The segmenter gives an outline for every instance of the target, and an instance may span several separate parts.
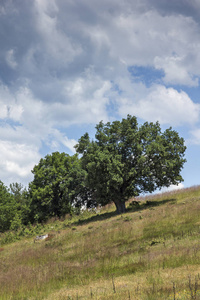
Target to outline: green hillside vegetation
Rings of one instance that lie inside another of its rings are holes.
[[[14,229],[18,234],[5,234],[4,241],[10,241],[29,231],[33,231],[33,224],[44,224],[52,218],[62,219],[67,214],[79,214],[82,207],[93,208],[114,203],[118,214],[126,213],[126,203],[129,199],[145,193],[151,193],[161,188],[179,184],[184,180],[180,174],[186,160],[184,157],[186,149],[183,138],[170,127],[163,132],[158,122],[154,123],[145,122],[143,125],[139,125],[136,117],[128,115],[125,120],[109,122],[105,124],[101,121],[96,127],[95,139],[90,139],[88,132],[82,136],[75,147],[77,153],[71,156],[66,153],[53,152],[40,159],[39,163],[32,168],[33,179],[25,189],[21,183],[12,183],[8,188],[0,180],[0,229],[1,233]],[[27,231],[27,224],[30,227]]]
[[[127,202],[127,213],[120,215],[115,213],[114,203],[97,210],[85,211],[78,216],[67,215],[62,220],[51,219],[46,224],[28,225],[15,231],[7,231],[0,234],[0,299],[4,300],[43,299],[49,300],[80,299],[156,299],[185,299],[200,299],[200,245],[199,241],[200,235],[200,186],[187,189],[132,199]],[[49,233],[49,239],[34,242],[34,236]],[[10,243],[14,238],[19,240]]]

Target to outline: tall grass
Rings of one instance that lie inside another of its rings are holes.
[[[116,215],[112,205],[102,209],[100,213],[86,212],[82,215],[71,219],[67,217],[62,221],[53,221],[40,228],[41,233],[47,232],[51,234],[51,239],[34,243],[34,237],[21,237],[21,240],[1,246],[3,250],[0,253],[0,299],[47,299],[127,299],[200,299],[200,277],[199,273],[200,251],[199,239],[200,235],[200,187],[194,187],[189,189],[139,198],[139,205],[128,205],[128,212],[123,215]]]

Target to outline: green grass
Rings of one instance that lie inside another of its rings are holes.
[[[94,212],[86,212],[71,219],[68,215],[63,221],[53,220],[49,221],[47,225],[26,228],[17,233],[9,232],[0,236],[0,299],[21,299],[42,299],[51,300],[62,299],[139,299],[143,300],[150,299],[177,299],[200,299],[200,187],[192,187],[192,188],[151,196],[139,198],[139,205],[127,205],[128,209],[127,213],[123,215],[116,215],[114,206],[110,205],[102,209],[98,214]],[[36,234],[51,233],[51,239],[33,243]],[[15,237],[19,240],[10,243],[7,237],[12,241]]]

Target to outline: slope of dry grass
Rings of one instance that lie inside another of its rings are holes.
[[[65,299],[171,299],[200,299],[200,246],[199,242],[200,232],[200,186],[174,192],[139,198],[139,205],[130,207],[125,215],[115,215],[113,206],[107,206],[98,214],[91,212],[71,220],[67,219],[61,222],[49,223],[43,228],[43,232],[51,233],[51,239],[34,243],[34,238],[24,238],[17,242],[0,246],[4,250],[0,251],[0,299],[44,299],[48,300]]]

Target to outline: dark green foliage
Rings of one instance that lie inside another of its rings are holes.
[[[30,195],[32,200],[31,205],[31,211],[32,221],[44,221],[51,217],[55,217],[56,216],[60,218],[66,214],[71,212],[73,206],[81,206],[81,199],[80,195],[83,188],[83,184],[85,173],[81,168],[78,157],[77,155],[69,156],[68,154],[56,152],[48,155],[43,159],[40,160],[39,164],[34,167],[33,172],[34,176],[34,180],[30,183],[29,188]]]
[[[29,200],[27,190],[22,188],[24,187],[20,184],[16,183],[10,184],[10,189],[8,188],[0,181],[0,231],[3,232],[10,229],[12,230],[16,230],[24,224],[28,224],[29,204]]]
[[[115,204],[118,212],[121,213],[125,211],[125,202],[131,197],[136,196],[143,192],[153,192],[158,188],[167,187],[173,184],[177,184],[183,181],[180,172],[185,161],[184,154],[186,149],[183,138],[179,137],[178,133],[170,128],[166,130],[162,133],[159,123],[145,123],[139,128],[136,117],[129,116],[121,121],[109,122],[105,124],[101,121],[96,127],[96,140],[91,142],[87,133],[80,138],[78,143],[75,147],[78,153],[82,154],[81,162],[83,168],[87,173],[87,178],[86,185],[91,193],[90,201],[94,199],[95,205],[99,204],[104,205],[113,201]]]
[[[30,208],[30,199],[28,191],[24,188],[22,184],[18,183],[14,183],[10,184],[10,192],[13,196],[16,204],[17,210],[17,214],[14,219],[11,225],[11,229],[17,230],[22,224],[28,224],[29,220]]]
[[[6,230],[10,229],[11,224],[14,219],[17,215],[17,204],[14,198],[9,192],[8,188],[0,181],[0,232],[4,232]]]

